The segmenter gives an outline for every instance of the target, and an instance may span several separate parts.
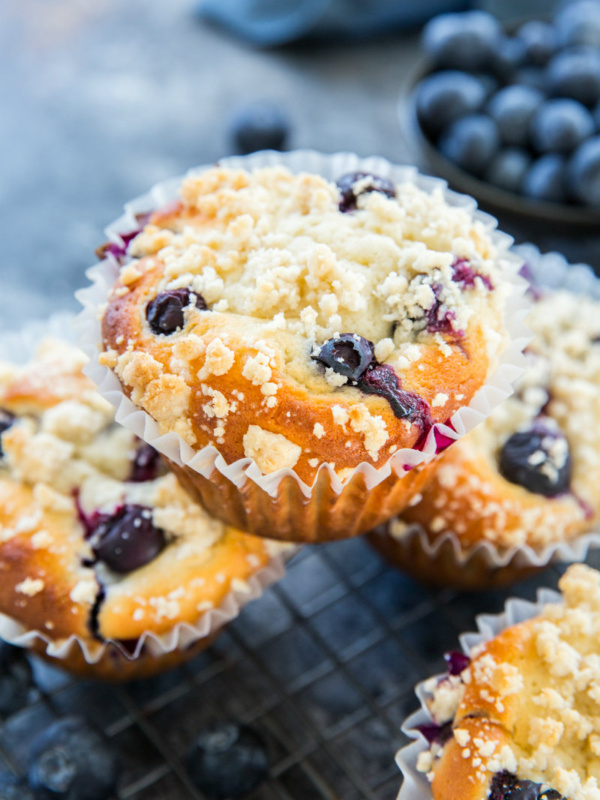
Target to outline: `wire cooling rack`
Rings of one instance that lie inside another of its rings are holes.
[[[554,567],[506,592],[497,591],[467,595],[448,591],[430,591],[383,563],[362,538],[344,542],[304,549],[294,559],[285,578],[256,602],[247,606],[238,619],[221,634],[213,646],[188,664],[156,678],[119,686],[77,680],[37,660],[33,662],[35,682],[28,705],[4,721],[0,728],[0,759],[17,772],[23,773],[31,738],[58,716],[79,713],[106,732],[120,754],[123,767],[117,797],[121,800],[206,800],[186,775],[185,758],[196,732],[210,723],[232,719],[252,725],[267,742],[271,765],[267,779],[247,800],[394,800],[402,780],[394,762],[394,752],[407,741],[400,729],[407,715],[415,709],[414,683],[443,669],[443,652],[457,647],[459,633],[473,629],[476,613],[498,613],[510,594],[533,599],[539,585],[555,586],[562,569]],[[600,554],[589,557],[593,566],[600,566]]]

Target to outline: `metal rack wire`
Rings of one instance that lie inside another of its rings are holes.
[[[23,772],[30,738],[57,716],[78,712],[106,731],[121,754],[123,765],[118,800],[207,800],[189,780],[184,759],[196,732],[210,722],[234,718],[252,725],[266,739],[271,761],[269,777],[247,800],[394,800],[402,781],[393,754],[406,740],[399,727],[416,705],[413,684],[443,668],[442,653],[457,646],[458,633],[474,628],[474,615],[483,612],[499,612],[510,594],[533,598],[538,585],[554,586],[562,569],[555,567],[509,591],[467,595],[446,591],[430,591],[385,565],[364,541],[360,539],[304,549],[291,563],[286,578],[245,610],[208,650],[188,664],[156,678],[116,687],[77,680],[39,661],[34,664],[36,687],[27,706],[0,725],[0,764]],[[591,556],[590,562],[599,567],[600,556]]]

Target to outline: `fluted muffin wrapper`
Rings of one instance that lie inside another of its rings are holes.
[[[398,750],[395,759],[404,779],[397,800],[431,800],[432,795],[431,787],[426,775],[417,770],[417,761],[420,754],[431,747],[419,729],[423,726],[434,722],[426,703],[428,695],[427,688],[430,679],[417,684],[415,691],[421,707],[406,719],[402,727],[403,733],[414,741]],[[473,648],[495,637],[507,628],[533,618],[542,612],[545,605],[561,601],[561,596],[559,592],[544,588],[538,590],[536,602],[527,601],[519,598],[512,598],[506,601],[504,611],[496,615],[480,615],[476,616],[477,631],[464,633],[458,638],[464,654],[469,655]],[[432,679],[444,677],[441,673]]]
[[[584,561],[590,549],[600,548],[600,521],[587,531],[569,540],[553,542],[538,549],[526,544],[500,549],[490,541],[484,541],[467,549],[462,548],[460,537],[452,530],[432,539],[420,524],[410,524],[402,534],[394,536],[388,532],[388,525],[370,535],[370,541],[392,562],[417,578],[437,585],[469,590],[504,586],[525,578],[555,563],[571,563]],[[600,280],[589,266],[584,264],[569,264],[565,257],[556,252],[542,254],[534,244],[522,244],[512,249],[524,259],[532,284],[556,290],[563,289],[600,300]]]
[[[238,616],[242,608],[248,603],[259,598],[269,586],[280,580],[285,575],[285,560],[295,552],[294,548],[286,548],[274,546],[282,551],[272,555],[269,562],[237,587],[233,587],[219,606],[200,614],[194,624],[184,622],[175,624],[167,633],[158,634],[150,630],[143,632],[132,651],[125,649],[118,640],[107,639],[103,641],[86,640],[74,635],[58,641],[54,640],[44,631],[28,629],[16,620],[0,612],[0,639],[20,647],[35,650],[51,658],[65,661],[66,668],[74,648],[78,648],[88,665],[97,665],[106,655],[109,650],[115,648],[129,661],[143,659],[147,654],[157,659],[168,654],[186,650],[203,640],[210,644],[219,630]],[[41,339],[51,337],[77,344],[77,335],[74,325],[74,314],[70,312],[56,313],[47,320],[35,322],[20,331],[0,334],[0,359],[16,363],[24,363],[33,357]]]
[[[397,183],[408,181],[427,191],[440,187],[450,205],[462,206],[484,223],[507,263],[506,276],[511,284],[511,294],[507,301],[505,322],[509,341],[496,369],[467,405],[452,416],[451,425],[436,424],[429,433],[422,449],[403,448],[397,451],[379,469],[364,461],[341,480],[329,463],[322,464],[312,486],[301,480],[293,469],[281,469],[264,476],[253,459],[245,458],[228,464],[213,445],[196,451],[174,432],[161,435],[155,421],[126,396],[115,373],[97,361],[102,348],[101,317],[120,268],[112,254],[86,272],[92,284],[76,294],[84,309],[77,320],[81,345],[91,359],[86,372],[97,383],[99,390],[116,408],[116,420],[145,440],[190,476],[223,485],[223,491],[210,508],[216,515],[227,501],[227,487],[244,492],[244,513],[228,516],[228,522],[260,534],[262,523],[253,525],[254,510],[263,505],[264,519],[270,520],[273,535],[280,483],[290,478],[296,485],[290,507],[285,510],[286,520],[295,515],[299,502],[309,505],[313,494],[327,493],[337,498],[358,474],[364,479],[364,495],[385,482],[402,480],[416,467],[429,463],[439,451],[435,433],[453,441],[460,438],[485,419],[494,407],[512,393],[514,382],[523,371],[522,350],[531,337],[523,322],[529,304],[525,296],[526,284],[518,274],[522,263],[518,256],[508,251],[512,238],[496,230],[496,219],[478,210],[473,199],[450,191],[444,181],[419,174],[415,167],[393,165],[384,159],[376,157],[362,159],[351,153],[326,155],[313,151],[295,151],[287,153],[264,151],[247,156],[226,158],[219,162],[223,167],[252,169],[269,166],[285,166],[293,172],[308,171],[334,181],[344,173],[359,171],[372,172],[390,178]],[[105,230],[109,240],[118,245],[123,243],[121,235],[136,229],[139,223],[136,218],[177,199],[182,177],[157,184],[150,192],[126,205],[124,214]],[[354,517],[359,492],[355,492],[346,516]],[[399,506],[377,520],[369,514],[372,526],[400,510]],[[198,493],[203,503],[209,487],[205,484]],[[310,514],[297,525],[312,525]],[[369,526],[365,518],[363,527],[348,534],[364,532]],[[187,174],[193,174],[209,168],[200,167]],[[336,501],[337,511],[342,503]]]

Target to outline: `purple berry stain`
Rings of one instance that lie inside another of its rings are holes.
[[[386,178],[369,173],[361,172],[356,172],[347,174],[338,179],[337,186],[340,192],[339,210],[344,213],[356,210],[358,197],[365,193],[377,192],[382,194],[391,199],[396,197],[396,191],[392,182]]]
[[[207,306],[201,295],[193,292],[188,288],[178,288],[180,289],[167,290],[158,294],[146,307],[146,318],[153,333],[158,334],[169,335],[184,327],[184,309],[193,304],[200,310],[207,310]]]
[[[460,283],[466,288],[474,288],[476,279],[479,278],[486,288],[491,291],[494,287],[489,276],[484,275],[474,270],[469,261],[464,258],[458,258],[452,265],[453,273],[453,279],[456,283]]]

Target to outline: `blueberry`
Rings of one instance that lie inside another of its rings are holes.
[[[118,775],[118,761],[105,736],[78,717],[66,717],[50,725],[32,741],[28,772],[28,781],[38,800],[106,800],[114,790]]]
[[[374,362],[374,348],[373,343],[357,334],[346,333],[336,338],[331,339],[324,343],[320,349],[319,354],[312,357],[325,366],[353,381],[359,381],[367,369]]]
[[[24,781],[18,778],[13,773],[3,772],[0,775],[0,800],[36,800],[33,791],[28,787]]]
[[[507,83],[513,79],[518,69],[524,64],[527,48],[525,42],[521,39],[514,37],[504,37],[499,43],[492,57],[491,66],[492,71],[503,81]]]
[[[386,364],[377,364],[369,368],[358,384],[358,388],[365,394],[374,394],[385,398],[390,405],[395,416],[400,419],[406,419],[418,425],[425,435],[433,425],[430,409],[425,400],[416,394],[402,389],[397,376],[392,367]]]
[[[156,558],[166,545],[165,534],[163,530],[154,526],[152,519],[152,511],[149,507],[131,504],[122,506],[115,514],[100,521],[93,532],[90,542],[97,558],[105,563],[114,572],[122,574],[130,572],[143,566]]]
[[[517,31],[517,37],[525,43],[525,59],[528,64],[539,66],[544,66],[556,52],[557,46],[557,37],[555,28],[549,23],[541,20],[532,20],[523,24]]]
[[[577,100],[586,105],[592,105],[600,100],[600,51],[590,47],[581,46],[563,51],[554,57],[548,67],[548,81],[549,89],[553,94],[570,98]]]
[[[193,293],[188,287],[160,292],[154,299],[148,303],[146,310],[146,317],[152,331],[156,334],[162,334],[169,335],[182,328],[184,324],[184,309],[193,303],[199,310],[206,310],[207,306],[201,295]]]
[[[554,99],[544,103],[535,114],[531,122],[531,139],[534,146],[539,152],[570,152],[594,133],[594,121],[589,111],[578,101],[570,99]]]
[[[444,156],[462,168],[477,175],[484,171],[499,148],[500,139],[496,123],[490,118],[482,114],[466,116],[454,122],[442,135],[439,141],[439,148]]]
[[[340,192],[339,210],[343,213],[357,209],[357,200],[360,195],[375,192],[382,194],[391,199],[396,197],[396,191],[394,185],[389,179],[369,173],[361,172],[349,173],[339,178],[336,184]]]
[[[471,658],[460,651],[451,651],[444,654],[444,659],[446,663],[449,675],[456,676],[460,675],[464,670],[468,668],[471,662]]]
[[[544,789],[543,785],[529,780],[520,779],[506,771],[494,774],[491,784],[489,796],[489,800],[560,800],[561,796],[559,792],[550,788]]]
[[[158,476],[161,464],[160,455],[152,446],[146,443],[142,443],[138,448],[135,455],[132,466],[131,474],[128,480],[132,482],[143,482],[153,480]]]
[[[544,93],[548,91],[548,86],[547,69],[534,66],[526,66],[518,69],[515,73],[513,77],[512,83],[518,84],[530,87]]]
[[[560,7],[555,16],[555,27],[560,44],[564,47],[574,45],[589,45],[600,49],[600,2],[596,0],[581,0],[565,4]]]
[[[453,122],[463,116],[479,111],[485,102],[487,94],[485,87],[479,79],[469,74],[457,71],[443,71],[431,75],[423,79],[417,87],[416,98],[417,113],[420,125],[428,134],[434,138],[444,129]]]
[[[531,120],[541,106],[544,100],[544,95],[538,90],[528,86],[516,84],[501,89],[490,101],[488,107],[489,114],[496,123],[501,139],[505,144],[519,146],[526,146],[528,142]]]
[[[5,642],[0,640],[0,715],[8,716],[26,705],[33,682],[32,670],[25,656],[24,651]]]
[[[562,432],[539,421],[529,430],[517,432],[509,437],[501,449],[499,456],[499,471],[506,480],[519,485],[533,493],[551,497],[563,494],[569,490],[572,470],[572,462],[568,441]]]
[[[243,796],[253,791],[266,778],[269,767],[269,760],[263,740],[251,727],[232,723],[212,724],[198,735],[188,756],[187,767],[192,780],[208,800],[227,800]]]
[[[236,152],[246,154],[261,150],[281,150],[285,149],[290,133],[290,123],[284,112],[275,104],[268,102],[257,102],[239,109],[230,122],[230,135]]]
[[[434,18],[425,26],[423,34],[423,43],[425,51],[438,67],[476,71],[482,69],[490,62],[495,49],[501,38],[501,28],[495,17],[483,11],[469,11],[471,12],[442,14]]]
[[[525,175],[531,164],[532,159],[528,152],[519,148],[506,148],[498,153],[494,158],[488,167],[484,175],[485,180],[491,184],[510,192],[518,193],[523,182]]]
[[[535,200],[553,203],[563,203],[566,198],[566,161],[564,157],[556,154],[548,154],[535,160],[525,175],[521,189],[523,194]]]
[[[4,457],[2,448],[1,439],[2,434],[12,426],[15,420],[15,416],[10,412],[0,408],[0,458]]]
[[[600,136],[596,136],[583,143],[573,155],[568,166],[567,178],[569,187],[572,194],[576,199],[585,204],[595,206],[600,206]]]
[[[429,744],[436,744],[442,746],[452,737],[452,722],[448,722],[441,725],[438,725],[434,723],[426,723],[418,726],[417,730],[422,734]]]

